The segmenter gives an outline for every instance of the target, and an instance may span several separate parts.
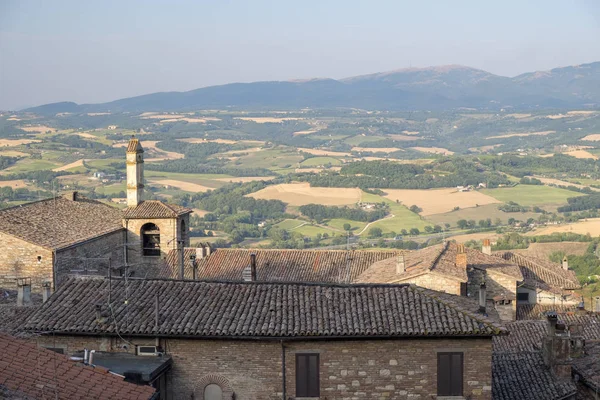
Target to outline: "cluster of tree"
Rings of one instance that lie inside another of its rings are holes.
[[[299,210],[302,214],[320,224],[324,220],[328,219],[341,218],[355,221],[372,222],[382,218],[388,214],[387,209],[379,209],[372,211],[366,211],[359,208],[328,206],[317,204],[300,205]]]
[[[469,220],[462,219],[457,221],[457,225],[459,229],[474,229],[478,227],[481,228],[489,228],[493,226],[501,226],[501,220],[497,218],[493,223],[490,217],[486,219],[482,219],[477,222],[471,219]]]
[[[519,212],[524,213],[529,211],[531,209],[528,207],[519,205],[518,203],[512,201],[508,201],[507,203],[502,204],[498,206],[498,210],[508,213],[517,213]]]
[[[18,157],[0,156],[0,170],[2,170],[16,163],[19,159]]]
[[[329,187],[358,187],[418,189],[463,186],[472,185],[476,186],[480,183],[486,183],[488,188],[496,187],[501,184],[511,184],[505,176],[495,173],[489,173],[482,170],[471,162],[457,158],[451,160],[445,159],[425,166],[409,164],[400,164],[388,161],[360,161],[344,165],[339,173],[331,173],[316,175],[308,175],[299,178],[309,182],[314,186]],[[443,173],[439,173],[440,169],[447,168]]]
[[[164,140],[157,143],[156,147],[162,150],[184,154],[186,159],[194,159],[195,162],[202,162],[212,155],[236,149],[241,149],[245,147],[243,146],[211,142],[194,144],[176,140]]]
[[[499,171],[515,176],[522,177],[543,173],[566,173],[578,175],[592,171],[598,171],[600,165],[600,161],[589,159],[580,159],[561,154],[556,154],[551,157],[543,157],[508,155],[489,157],[483,156],[479,158],[481,163],[492,170]]]
[[[531,177],[522,177],[519,182],[520,184],[531,185],[543,185],[543,182],[540,180],[536,178]]]
[[[28,201],[37,200],[41,198],[48,198],[52,196],[52,192],[42,191],[32,191],[26,188],[20,188],[14,189],[8,186],[3,186],[5,187],[0,187],[0,201],[4,202],[9,201]]]
[[[495,250],[527,249],[530,243],[544,243],[567,242],[590,242],[594,239],[588,234],[584,235],[580,234],[564,232],[557,232],[550,235],[526,236],[521,235],[515,232],[506,234],[498,239],[496,245],[492,248]]]
[[[591,194],[591,195],[568,198],[567,201],[568,204],[564,206],[558,207],[557,212],[568,212],[585,210],[596,209],[600,208],[600,193],[596,194]]]

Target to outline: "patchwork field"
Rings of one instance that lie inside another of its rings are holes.
[[[428,215],[426,219],[433,223],[441,225],[448,223],[452,226],[456,226],[457,222],[462,219],[467,220],[473,220],[477,222],[480,220],[489,218],[494,222],[498,217],[505,225],[511,217],[521,221],[525,221],[530,218],[536,219],[541,215],[532,212],[520,213],[508,213],[498,210],[499,203],[493,203],[495,204],[480,205],[479,207],[463,208],[459,210],[438,214]]]
[[[0,181],[0,187],[10,187],[14,189],[24,188],[28,186],[26,182],[23,180],[7,180],[5,181]]]
[[[500,203],[497,199],[477,191],[463,192],[459,192],[453,188],[446,188],[444,189],[416,190],[392,189],[385,189],[386,194],[385,197],[393,201],[399,201],[409,207],[415,204],[424,210],[420,214],[426,216],[428,215],[439,214],[451,211],[456,207],[466,208],[495,203]]]
[[[27,132],[33,132],[42,133],[51,132],[55,132],[58,130],[57,129],[46,126],[23,126],[18,128],[20,129]]]
[[[236,117],[233,119],[238,119],[246,121],[251,121],[253,122],[262,124],[267,123],[280,123],[284,121],[299,120],[303,119],[301,118],[287,117],[283,118],[265,117]]]
[[[438,147],[411,147],[411,149],[427,153],[435,154],[450,155],[454,154],[455,153],[447,149]]]
[[[299,148],[296,150],[311,154],[321,156],[326,156],[349,157],[352,155],[349,153],[341,152],[337,152],[333,151],[317,149],[303,148]]]
[[[318,166],[330,164],[333,165],[341,165],[342,163],[341,161],[335,158],[331,157],[314,157],[305,160],[299,165],[306,166]]]
[[[530,236],[543,235],[549,235],[553,233],[559,232],[563,232],[583,234],[589,234],[593,236],[600,236],[600,218],[595,218],[568,224],[547,226],[533,231],[526,234]]]
[[[600,134],[590,134],[581,139],[581,140],[588,141],[600,141]]]
[[[575,158],[586,159],[592,159],[596,160],[600,158],[599,157],[585,150],[572,150],[574,151],[570,151],[563,153],[563,154],[575,157]]]
[[[559,186],[573,186],[582,189],[590,186],[583,185],[557,179],[534,176],[534,177],[538,179],[545,184],[551,184]],[[600,189],[590,187],[591,190],[596,191],[600,191]],[[597,180],[590,184],[598,184]]]
[[[194,193],[200,192],[204,192],[208,190],[214,189],[215,188],[208,187],[193,183],[188,182],[169,179],[164,179],[162,180],[150,180],[151,183],[158,184],[164,186],[171,186],[186,191]]]
[[[84,167],[84,161],[85,160],[81,159],[79,160],[78,160],[69,164],[67,164],[57,168],[54,168],[53,171],[57,172],[62,171],[66,171],[71,169],[80,167]]]
[[[512,201],[524,206],[532,206],[536,205],[541,206],[545,204],[559,204],[566,203],[568,198],[582,196],[582,194],[575,192],[563,189],[539,185],[516,185],[518,186],[501,188],[480,190],[482,193],[492,197],[502,202]]]
[[[487,137],[487,139],[498,139],[505,138],[518,137],[539,136],[544,136],[552,133],[556,133],[556,131],[540,131],[540,132],[518,133],[510,133],[502,135],[494,136]]]
[[[386,148],[381,148],[361,147],[353,147],[352,150],[354,152],[368,152],[379,153],[377,152],[386,153],[390,153],[398,151],[403,151],[403,149],[394,147]]]
[[[271,186],[254,193],[247,195],[256,199],[273,199],[280,200],[293,206],[297,206],[309,204],[338,205],[349,205],[357,203],[361,198],[361,190],[357,188],[332,188],[312,187],[307,183],[293,183],[289,184],[282,184]]]
[[[516,249],[511,251],[547,260],[552,253],[557,252],[563,252],[568,255],[583,255],[586,251],[589,245],[589,242],[555,242],[551,243],[530,243],[528,249]]]
[[[28,144],[33,143],[37,143],[41,142],[41,140],[29,139],[0,139],[0,147],[11,147]]]

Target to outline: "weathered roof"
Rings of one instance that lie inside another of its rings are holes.
[[[585,346],[585,354],[583,357],[573,358],[573,367],[576,373],[579,374],[584,383],[588,386],[597,391],[600,391],[600,342],[596,341],[586,341]]]
[[[192,210],[175,204],[170,204],[155,200],[148,200],[140,202],[137,206],[124,209],[123,218],[128,219],[165,218],[176,218],[182,215],[187,214],[192,212]]]
[[[314,282],[331,283],[348,283],[352,281],[372,264],[381,260],[392,258],[399,253],[394,251],[334,250],[230,249],[216,249],[206,258],[196,258],[196,272],[198,280],[229,280],[238,281],[242,280],[242,270],[250,264],[250,254],[256,254],[257,276],[258,281]],[[169,278],[179,277],[179,250],[173,250],[167,255],[164,277]],[[186,249],[184,254],[185,276],[188,280],[192,278],[193,263],[189,256],[195,254],[196,249]]]
[[[70,360],[65,356],[37,346],[36,343],[15,338],[4,334],[0,334],[0,348],[2,348],[2,357],[0,357],[0,387],[38,399],[50,398],[65,399],[97,399],[116,398],[125,400],[150,399],[154,396],[155,390],[150,386],[143,386],[125,382],[121,377],[109,373],[107,369],[100,367],[87,366]]]
[[[51,249],[58,249],[66,247],[106,234],[123,229],[122,224],[122,214],[120,210],[100,202],[77,195],[75,200],[57,197],[0,210],[0,231],[17,237],[28,242]]]
[[[40,307],[42,303],[42,296],[37,293],[31,293],[31,301],[32,299],[31,305],[17,306],[17,291],[3,288],[0,288],[0,333],[16,334],[32,313]]]
[[[574,271],[572,270],[565,270],[561,265],[545,260],[511,252],[501,252],[496,255],[519,266],[523,275],[524,279],[526,285],[544,290],[551,291],[566,289],[568,290],[577,289],[581,286]]]
[[[512,400],[516,399],[539,400],[559,400],[571,395],[575,395],[577,389],[575,384],[570,379],[558,379],[544,362],[539,352],[503,353],[494,352],[492,360],[492,372],[493,386],[492,391],[494,400]]]
[[[283,337],[292,337],[306,339],[336,337],[360,338],[393,337],[488,336],[505,333],[504,328],[485,317],[445,302],[414,286],[408,285],[344,285],[296,283],[229,282],[117,279],[112,279],[112,312],[108,305],[109,280],[97,278],[71,278],[27,321],[25,331],[54,331],[60,333],[99,333],[129,335],[210,338],[218,337],[259,339]],[[159,298],[157,327],[155,307],[157,294]],[[125,305],[126,292],[130,297]]]
[[[576,304],[569,305],[551,304],[517,304],[516,320],[528,320],[545,319],[548,311],[554,311],[561,313],[574,312],[577,308]]]
[[[126,152],[129,153],[143,153],[144,151],[138,138],[133,137],[129,140]]]
[[[448,242],[405,253],[405,271],[402,275],[396,273],[397,258],[391,258],[375,263],[357,278],[356,282],[398,282],[429,272],[433,272],[457,279],[463,282],[468,280],[466,268],[457,265],[456,260],[458,252],[458,245],[454,242]],[[486,269],[491,269],[513,277],[517,280],[522,280],[523,278],[517,266],[498,258],[483,253],[477,250],[466,248],[467,264],[469,266]]]

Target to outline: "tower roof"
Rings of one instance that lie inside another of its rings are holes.
[[[143,153],[144,151],[139,140],[133,136],[132,136],[128,144],[127,151],[127,153]]]

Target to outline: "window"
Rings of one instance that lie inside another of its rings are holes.
[[[319,369],[319,354],[296,354],[296,397],[320,397]]]
[[[219,385],[215,384],[210,384],[205,387],[204,392],[204,400],[222,400],[223,396],[221,387]]]
[[[143,256],[160,256],[160,233],[159,229],[155,224],[151,223],[143,224],[141,231],[142,242]]]
[[[461,282],[460,285],[460,295],[463,296],[467,296],[467,282]]]
[[[528,302],[529,300],[529,293],[527,292],[518,292],[517,295],[517,301],[523,301]]]
[[[463,353],[457,352],[440,352],[438,355],[438,368],[437,372],[438,376],[438,382],[437,386],[438,396],[463,396]]]

